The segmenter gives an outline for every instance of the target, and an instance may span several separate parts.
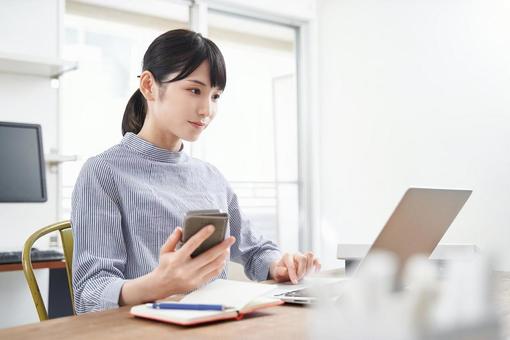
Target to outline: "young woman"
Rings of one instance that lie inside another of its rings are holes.
[[[274,243],[257,235],[241,213],[237,197],[225,179],[216,168],[205,162],[192,158],[183,152],[182,140],[195,141],[216,116],[217,103],[226,84],[226,73],[224,59],[218,47],[211,41],[194,32],[186,30],[174,30],[165,33],[154,40],[144,55],[140,85],[127,104],[122,123],[123,139],[119,144],[88,160],[83,167],[74,189],[72,205],[72,221],[74,238],[73,283],[77,313],[107,309],[127,304],[136,304],[163,298],[172,294],[183,293],[199,287],[216,278],[226,278],[226,261],[231,260],[243,264],[248,278],[255,280],[274,279],[278,281],[290,280],[295,283],[310,271],[320,269],[320,264],[312,253],[283,255]],[[193,259],[190,255],[213,231],[213,226],[205,227],[181,247],[176,249],[182,235],[181,223],[187,210],[219,209],[229,213],[229,235],[223,242]]]

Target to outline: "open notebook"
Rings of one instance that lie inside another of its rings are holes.
[[[205,286],[185,296],[180,302],[194,304],[219,304],[232,307],[234,308],[222,311],[175,310],[163,309],[154,309],[148,304],[138,305],[131,308],[131,314],[140,317],[152,319],[164,322],[173,323],[185,326],[220,320],[231,319],[241,319],[244,315],[259,309],[265,308],[282,304],[281,300],[274,298],[263,296],[275,289],[274,285],[218,279]]]

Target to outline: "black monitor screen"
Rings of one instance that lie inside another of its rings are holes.
[[[0,122],[0,202],[43,202],[47,200],[45,178],[45,168],[42,144],[41,129],[40,125],[36,124],[27,124],[4,122]]]

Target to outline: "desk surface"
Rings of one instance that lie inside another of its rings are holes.
[[[124,307],[114,310],[61,318],[7,329],[0,329],[0,339],[19,339],[36,338],[41,340],[48,339],[123,339],[121,340],[136,338],[141,339],[178,338],[201,338],[208,337],[226,339],[240,339],[263,338],[279,340],[290,339],[306,339],[311,337],[308,333],[310,321],[314,311],[310,308],[305,306],[284,305],[263,310],[247,316],[241,321],[227,321],[194,327],[184,327],[132,317],[129,313],[129,307]],[[497,303],[503,314],[503,334],[506,339],[510,334],[510,273],[497,273],[498,284],[497,295]]]
[[[32,262],[33,269],[56,269],[65,268],[65,262],[62,260],[55,260],[51,261],[48,261]],[[13,271],[19,271],[23,269],[21,262],[20,263],[0,264],[0,272]]]
[[[271,339],[278,335],[278,340],[291,339],[305,339],[310,337],[306,335],[307,325],[307,319],[313,310],[303,306],[284,305],[271,308],[245,316],[244,320],[236,321],[227,321],[194,327],[183,327],[134,317],[129,314],[129,307],[122,307],[118,309],[76,316],[66,317],[18,327],[0,330],[0,339],[36,339],[40,340],[51,339],[134,339],[149,339],[170,338],[174,339],[216,337],[223,339],[248,339],[252,338]]]

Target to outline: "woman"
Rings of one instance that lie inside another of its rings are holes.
[[[312,253],[289,255],[282,255],[274,243],[255,234],[241,214],[237,197],[219,171],[208,163],[192,158],[183,152],[182,140],[195,141],[215,117],[217,103],[226,84],[226,73],[224,59],[218,47],[211,41],[194,32],[186,30],[173,30],[160,35],[149,47],[144,56],[139,88],[128,101],[122,124],[123,139],[119,144],[88,160],[82,168],[73,193],[72,216],[74,239],[73,283],[77,313],[113,308],[122,305],[138,304],[193,290],[216,278],[226,278],[226,261],[232,260],[243,264],[248,278],[255,280],[271,279],[296,282],[310,271],[320,269],[320,264]],[[189,255],[213,232],[213,226],[205,227],[180,248],[176,248],[182,235],[181,223],[187,210],[218,209],[229,213],[229,235],[223,242],[194,258]]]

